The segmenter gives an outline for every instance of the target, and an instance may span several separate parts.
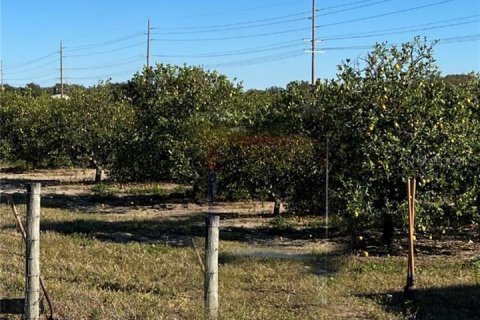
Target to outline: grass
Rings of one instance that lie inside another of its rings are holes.
[[[189,190],[188,186],[178,185],[171,187],[167,187],[164,185],[153,183],[138,183],[122,184],[105,182],[101,182],[93,186],[90,190],[94,196],[103,197],[114,196],[118,195],[137,196],[148,195],[165,196],[173,194],[183,194]]]
[[[288,218],[283,215],[278,215],[272,219],[270,223],[272,226],[273,227],[279,230],[285,230],[290,229],[294,227],[294,224]]]
[[[115,192],[111,185],[110,185],[106,183],[102,182],[95,185],[91,188],[91,191],[93,195],[101,197],[110,196],[115,194]]]
[[[203,319],[203,276],[194,252],[185,239],[201,227],[202,217],[180,220],[154,215],[75,213],[64,210],[44,208],[42,212],[42,272],[52,296],[60,319]],[[222,240],[220,246],[220,312],[223,319],[403,319],[409,314],[419,319],[474,319],[480,303],[480,267],[478,258],[455,256],[422,256],[417,259],[417,284],[422,293],[423,300],[416,305],[404,304],[401,293],[405,284],[406,259],[402,257],[373,257],[365,258],[338,254],[326,255],[320,252],[311,252],[308,259],[283,259],[243,257],[233,254],[237,249],[249,249],[250,243]],[[0,297],[21,297],[23,290],[23,267],[21,238],[13,235],[15,231],[7,206],[1,205],[0,210],[2,228],[0,232],[1,250]],[[155,237],[168,236],[171,241],[148,242],[140,236]],[[198,237],[196,246],[203,248]],[[136,237],[124,236],[129,232]]]

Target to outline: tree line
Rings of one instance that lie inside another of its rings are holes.
[[[115,84],[107,82],[88,88],[73,86],[68,90],[69,99],[53,99],[48,91],[32,86],[20,89],[8,88],[0,96],[0,156],[4,161],[20,162],[29,167],[86,166],[109,170],[112,179],[120,181],[174,181],[192,185],[196,197],[206,194],[208,177],[213,172],[218,185],[218,197],[227,200],[254,198],[284,203],[291,214],[323,214],[325,207],[325,175],[327,154],[329,159],[330,209],[346,227],[379,225],[385,218],[392,218],[398,227],[404,224],[406,178],[415,176],[418,182],[418,225],[420,229],[435,226],[448,226],[480,219],[480,74],[443,77],[435,63],[433,48],[417,38],[412,42],[397,46],[378,45],[360,61],[344,61],[338,67],[337,78],[311,84],[300,81],[291,82],[286,87],[261,90],[244,90],[241,83],[233,82],[223,75],[192,66],[157,65],[138,72],[127,83]]]

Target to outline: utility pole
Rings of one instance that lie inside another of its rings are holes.
[[[148,17],[147,26],[147,48],[146,63],[147,69],[150,65],[150,33],[151,29],[150,24],[150,20]]]
[[[4,88],[3,73],[3,60],[0,60],[0,90],[2,90],[3,92]]]
[[[326,235],[326,239],[328,239],[329,216],[329,140],[327,137],[326,141],[326,145],[325,170],[325,215]]]
[[[315,30],[316,26],[315,24],[316,6],[316,1],[312,0],[312,11],[311,22],[312,20],[311,31],[312,35],[311,36],[311,82],[312,86],[314,85],[316,80],[315,69],[315,54],[316,46],[315,48],[316,38]]]
[[[64,92],[63,75],[63,45],[61,40],[60,42],[60,78],[61,92],[61,96],[62,100],[64,96]]]

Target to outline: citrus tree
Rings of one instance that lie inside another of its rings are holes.
[[[110,167],[114,160],[118,149],[127,141],[127,134],[133,125],[133,118],[134,114],[132,106],[126,98],[116,96],[111,84],[107,82],[95,86],[85,90],[78,90],[71,92],[70,98],[66,104],[67,112],[69,116],[69,124],[63,129],[69,138],[73,157],[76,163],[82,163],[95,168],[96,172],[95,181],[98,182],[102,179],[102,172],[105,167]]]
[[[31,167],[51,167],[71,165],[71,153],[68,133],[63,130],[69,126],[69,118],[64,111],[66,110],[66,102],[52,99],[46,93],[34,97],[28,90],[22,93],[14,92],[4,92],[1,96],[0,116],[2,123],[0,130],[2,143],[2,151],[4,159],[11,161],[21,161]]]
[[[471,190],[478,188],[478,171],[472,154],[478,147],[478,141],[473,141],[472,134],[478,131],[478,119],[474,116],[478,94],[474,89],[478,82],[478,77],[468,86],[453,87],[446,84],[441,78],[433,56],[433,47],[417,37],[413,42],[398,46],[376,45],[361,63],[346,62],[339,66],[338,80],[325,85],[316,107],[319,115],[311,127],[316,136],[325,136],[330,140],[332,183],[332,206],[353,226],[358,226],[358,222],[378,223],[382,217],[388,220],[393,219],[399,226],[404,222],[406,183],[407,177],[416,177],[419,182],[419,202],[418,213],[420,227],[424,228],[440,222],[444,225],[453,221],[462,211],[452,204],[453,198],[470,199],[466,206],[472,208]]]
[[[236,102],[240,100],[241,86],[233,83],[224,76],[195,67],[162,65],[158,64],[154,67],[144,69],[142,73],[138,73],[128,82],[127,96],[134,107],[135,123],[126,142],[119,150],[112,172],[116,178],[126,180],[171,180],[192,183],[205,177],[208,143],[220,137],[239,121],[240,115],[235,108]]]

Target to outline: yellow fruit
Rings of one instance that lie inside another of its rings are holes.
[[[471,104],[469,103],[471,103],[471,99],[469,98],[467,98],[467,103]]]
[[[366,251],[363,251],[362,254],[363,257],[368,257],[369,255],[370,254]]]

